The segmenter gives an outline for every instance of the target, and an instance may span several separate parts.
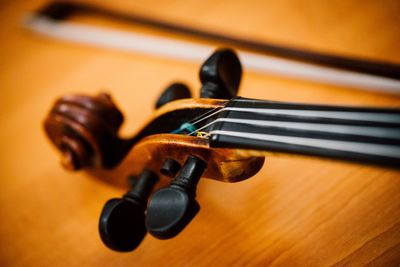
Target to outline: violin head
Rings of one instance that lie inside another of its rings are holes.
[[[162,177],[166,177],[160,170],[164,161],[168,158],[175,160],[178,164],[183,164],[188,154],[192,154],[206,161],[208,166],[204,173],[204,177],[227,182],[234,182],[249,178],[260,169],[264,161],[263,155],[256,155],[243,151],[225,148],[211,148],[207,140],[199,135],[186,136],[182,134],[172,134],[185,123],[214,109],[222,108],[228,101],[220,98],[230,98],[236,96],[239,87],[242,71],[240,62],[235,53],[229,49],[219,49],[202,65],[200,72],[200,79],[203,84],[199,99],[190,98],[190,90],[182,83],[171,84],[158,99],[155,113],[146,125],[133,137],[126,139],[119,138],[118,131],[123,121],[123,116],[108,94],[101,94],[96,96],[74,95],[67,95],[56,101],[44,123],[44,129],[50,140],[62,152],[62,163],[66,168],[74,170],[85,168],[89,170],[116,169],[130,170],[117,173],[124,178],[132,174],[137,176],[143,168],[148,168]],[[112,181],[116,178],[106,177],[105,180]],[[213,97],[220,99],[209,99]]]
[[[252,151],[210,146],[209,137],[203,129],[217,118],[220,110],[227,105],[229,99],[236,96],[241,78],[241,65],[235,53],[227,48],[214,53],[203,65],[200,72],[200,78],[203,85],[200,91],[200,98],[195,99],[191,98],[189,89],[181,83],[175,83],[168,87],[157,101],[155,113],[145,126],[131,138],[123,139],[118,136],[118,131],[123,121],[123,116],[108,94],[101,94],[97,96],[67,95],[56,101],[44,123],[44,129],[50,140],[62,153],[62,163],[67,169],[76,170],[84,168],[101,179],[119,185],[121,180],[134,176],[139,177],[130,191],[121,198],[110,199],[105,205],[99,219],[99,233],[104,244],[111,249],[118,251],[131,251],[139,245],[147,232],[158,238],[165,239],[173,237],[183,230],[201,208],[195,198],[197,182],[202,177],[228,182],[237,182],[251,177],[260,170],[264,162],[264,154]],[[168,188],[164,188],[154,193],[146,216],[145,212],[148,197],[153,190],[159,176],[165,180],[174,179]]]

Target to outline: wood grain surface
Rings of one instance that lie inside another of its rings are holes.
[[[393,170],[307,157],[278,155],[269,157],[260,173],[246,181],[230,184],[204,179],[200,181],[197,199],[201,206],[199,214],[182,233],[172,240],[159,241],[148,234],[138,249],[130,253],[117,253],[109,250],[101,243],[97,230],[99,214],[106,199],[123,195],[123,189],[110,186],[82,172],[70,172],[61,168],[59,154],[45,137],[42,123],[54,100],[65,93],[96,93],[103,90],[109,91],[126,116],[122,131],[128,136],[141,126],[153,112],[153,105],[163,88],[173,81],[184,81],[198,94],[198,65],[154,57],[71,44],[38,36],[19,27],[24,16],[47,1],[1,0],[0,5],[0,126],[1,170],[0,189],[0,266],[310,266],[395,266],[400,264],[400,173]],[[324,52],[382,60],[400,64],[400,1],[303,1],[254,1],[224,0],[165,1],[149,0],[127,1],[115,0],[96,3],[113,8],[236,35]],[[245,97],[313,103],[400,107],[400,97],[245,72],[240,92]],[[116,25],[96,19],[86,19],[93,23],[160,35],[164,33],[134,26]]]

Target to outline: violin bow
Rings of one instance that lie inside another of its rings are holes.
[[[24,27],[43,35],[73,42],[148,54],[188,61],[202,62],[214,50],[214,46],[203,45],[135,33],[113,30],[71,22],[67,22],[67,19],[77,14],[93,15],[126,23],[130,23],[185,35],[199,39],[203,39],[219,43],[223,46],[233,46],[244,50],[239,53],[243,64],[247,70],[263,73],[269,73],[280,76],[295,78],[362,89],[398,94],[400,93],[400,66],[395,64],[326,54],[252,40],[248,40],[237,37],[176,24],[147,17],[115,11],[88,4],[57,1],[49,4],[24,21]]]

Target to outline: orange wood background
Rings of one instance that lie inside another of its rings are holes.
[[[197,198],[201,206],[199,214],[181,234],[172,240],[160,241],[148,235],[138,249],[130,253],[117,253],[106,249],[99,239],[97,228],[99,214],[106,199],[123,195],[124,190],[107,185],[82,172],[72,173],[61,168],[57,151],[50,145],[42,129],[42,122],[55,98],[70,92],[95,93],[105,89],[110,92],[126,116],[122,131],[125,135],[133,133],[151,115],[154,102],[164,87],[176,79],[185,82],[198,94],[198,65],[154,57],[77,45],[38,36],[20,27],[22,17],[47,1],[1,0],[0,5],[0,149],[0,266],[267,266],[304,266],[351,265],[391,266],[400,264],[400,173],[393,170],[298,156],[273,156],[268,158],[261,172],[247,181],[231,184],[201,179]],[[388,61],[400,64],[400,1],[307,1],[303,0],[281,1],[200,0],[186,1],[173,0],[167,1],[147,0],[102,2],[92,0],[106,6],[240,36],[326,52]],[[400,97],[360,91],[245,72],[241,87],[240,96],[286,101],[377,106],[400,106]],[[161,34],[144,28],[113,25],[121,28]],[[107,24],[93,19],[92,23]]]

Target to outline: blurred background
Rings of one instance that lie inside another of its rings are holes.
[[[200,85],[198,74],[201,62],[189,62],[158,56],[80,44],[40,35],[22,26],[26,19],[51,1],[1,0],[0,5],[0,125],[1,163],[0,196],[0,262],[2,266],[145,266],[149,265],[166,266],[244,265],[257,266],[276,265],[285,266],[365,265],[388,266],[400,263],[400,175],[398,171],[369,166],[298,156],[270,155],[260,173],[248,180],[233,185],[204,179],[199,184],[197,199],[201,206],[199,214],[183,232],[174,239],[161,242],[148,234],[138,249],[130,253],[112,252],[102,244],[97,231],[99,215],[106,200],[121,196],[127,190],[104,183],[82,171],[72,172],[61,168],[59,154],[46,138],[42,124],[54,101],[66,93],[95,94],[102,91],[108,91],[126,117],[120,133],[125,136],[131,135],[142,126],[154,111],[154,104],[160,94],[171,82],[180,81],[189,85],[194,96],[198,97]],[[225,0],[161,1],[157,0],[135,1],[102,1],[92,0],[85,3],[120,12],[136,14],[168,22],[248,39],[336,55],[400,64],[400,1],[385,1],[255,1]],[[400,97],[395,94],[369,91],[248,71],[244,69],[239,95],[252,98],[311,103],[369,106],[400,107]],[[77,15],[68,21],[99,27],[199,43],[219,47],[219,43],[200,40],[143,26],[128,24],[95,16]]]

